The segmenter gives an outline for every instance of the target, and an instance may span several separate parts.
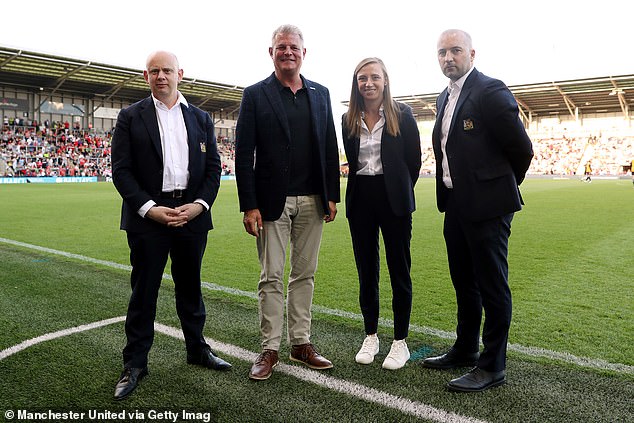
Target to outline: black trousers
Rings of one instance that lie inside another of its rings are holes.
[[[154,339],[154,323],[156,312],[158,294],[168,255],[171,259],[171,272],[175,287],[176,308],[183,332],[188,354],[197,354],[207,345],[203,336],[203,330],[206,318],[205,308],[202,297],[200,271],[207,240],[207,232],[197,233],[190,231],[187,227],[177,228],[169,228],[165,226],[157,226],[157,230],[143,233],[127,232],[128,243],[130,248],[130,259],[132,267],[131,280],[132,293],[130,298],[125,326],[127,343],[123,351],[124,367],[143,367],[147,365],[148,355]],[[170,199],[166,205],[173,207],[179,204]]]
[[[508,280],[508,241],[510,236],[513,213],[478,222],[472,222],[462,216],[450,193],[444,220],[444,236],[446,244],[450,272],[457,299],[457,338],[453,348],[460,352],[471,353],[479,351],[479,339],[483,308],[485,315],[482,336],[484,347],[477,365],[487,371],[499,371],[506,368],[506,351],[512,312],[512,300]]]
[[[380,267],[379,244],[379,229],[382,234],[392,290],[392,307],[394,318],[394,339],[400,340],[406,338],[408,334],[412,303],[412,284],[410,275],[411,263],[410,246],[412,226],[411,213],[404,216],[396,216],[391,209],[387,196],[383,175],[376,176],[357,176],[353,201],[353,206],[348,214],[348,218],[359,281],[360,291],[359,296],[360,306],[364,319],[365,334],[377,333],[379,316],[379,279]]]

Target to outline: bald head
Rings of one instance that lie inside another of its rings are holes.
[[[472,42],[470,35],[463,30],[455,29],[450,29],[443,32],[438,39],[437,48],[438,61],[442,71],[450,80],[456,81],[466,74],[472,68],[475,55],[475,50],[473,49]]]
[[[148,56],[144,73],[144,78],[148,83],[154,97],[161,101],[170,108],[175,104],[178,98],[178,85],[182,79],[183,74],[183,70],[179,68],[178,60],[174,54],[166,51],[157,51],[152,53]]]
[[[179,65],[178,60],[175,54],[167,51],[154,51],[147,56],[146,63],[146,69],[150,70],[149,69],[150,64],[154,62],[157,58],[163,62],[169,61],[175,64],[175,68],[178,69]]]
[[[449,29],[442,32],[439,38],[439,41],[445,37],[451,37],[454,39],[459,39],[470,51],[472,48],[472,39],[470,35],[466,32],[462,30],[458,29]]]

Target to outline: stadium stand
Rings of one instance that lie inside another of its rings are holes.
[[[140,70],[8,48],[0,46],[0,112],[3,118],[0,142],[0,176],[26,175],[31,176],[87,175],[108,178],[110,171],[109,144],[118,110],[148,95],[149,91]],[[574,80],[509,86],[520,107],[520,114],[534,143],[535,155],[529,174],[561,176],[583,173],[583,164],[591,160],[595,175],[620,176],[630,171],[634,153],[631,110],[634,102],[634,74]],[[194,78],[184,78],[179,88],[190,102],[210,113],[215,123],[224,174],[233,174],[234,130],[243,88]],[[410,105],[420,125],[423,152],[421,174],[426,175],[436,172],[431,143],[431,128],[436,115],[435,102],[438,93],[394,97]]]

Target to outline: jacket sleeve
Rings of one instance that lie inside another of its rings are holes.
[[[325,177],[328,191],[328,201],[332,201],[336,203],[340,202],[340,178],[339,151],[333,117],[332,106],[330,95],[328,91],[326,91],[326,97],[328,112],[327,120],[326,143],[326,173]]]
[[[205,201],[211,207],[217,196],[220,184],[221,169],[222,171],[221,160],[217,148],[214,126],[210,116],[207,112],[200,111],[198,117],[202,116],[200,124],[204,127],[201,128],[205,135],[205,152],[204,157],[205,161],[204,166],[203,178],[194,197],[195,199],[199,198]]]
[[[418,180],[421,166],[421,153],[420,136],[417,123],[413,115],[411,107],[406,105],[402,110],[401,116],[401,133],[403,138],[405,150],[405,158],[412,181],[412,186],[414,186]]]
[[[493,80],[484,88],[482,98],[482,110],[489,111],[485,116],[487,126],[491,131],[504,154],[511,165],[518,185],[521,184],[530,165],[533,155],[532,143],[519,117],[519,108],[510,90],[500,80]]]
[[[131,118],[130,108],[121,110],[118,116],[113,136],[111,151],[113,183],[120,194],[123,200],[132,210],[137,211],[146,203],[151,199],[151,195],[143,189],[136,174],[137,170],[135,159],[135,153],[133,152],[131,140]]]
[[[240,107],[238,120],[236,127],[236,144],[235,161],[236,181],[239,199],[240,211],[244,211],[258,208],[256,193],[254,168],[255,162],[256,136],[256,128],[255,109],[254,104],[250,90],[244,91]]]

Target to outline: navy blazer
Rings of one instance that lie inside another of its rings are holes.
[[[421,163],[421,153],[420,138],[417,124],[413,115],[411,107],[402,103],[397,103],[400,111],[399,118],[400,134],[395,137],[390,135],[387,131],[387,124],[383,127],[381,143],[381,159],[387,195],[391,208],[396,216],[404,216],[413,212],[416,207],[415,203],[414,186],[418,180]],[[358,158],[360,141],[359,137],[349,137],[345,122],[345,113],[342,117],[342,130],[345,150],[349,168],[348,179],[345,198],[346,202],[346,216],[349,217],[354,205],[353,201],[358,167]]]
[[[150,96],[120,111],[113,136],[112,145],[112,158],[113,182],[123,199],[121,218],[121,229],[138,232],[156,229],[159,224],[150,219],[139,217],[138,209],[149,200],[157,201],[162,191],[163,175],[163,159],[162,146],[154,102]],[[188,135],[189,157],[189,176],[185,202],[189,203],[201,198],[211,207],[217,195],[220,185],[221,163],[216,144],[213,123],[208,113],[190,104],[188,107],[180,105]],[[185,226],[194,232],[206,231],[212,228],[211,210],[206,210]]]
[[[533,156],[532,144],[520,119],[518,106],[512,94],[503,82],[486,76],[474,68],[463,86],[455,108],[447,139],[446,152],[453,184],[453,195],[463,213],[463,217],[472,221],[484,220],[521,210],[523,202],[518,188],[525,176]],[[433,146],[436,162],[436,184],[437,204],[439,211],[445,212],[448,191],[442,180],[441,124],[448,95],[446,88],[438,97],[436,104],[438,112],[432,136]]]
[[[289,182],[290,152],[290,128],[274,72],[266,79],[244,89],[236,130],[236,144],[235,165],[240,211],[259,209],[263,219],[269,221],[277,220],[281,216],[286,200]],[[328,201],[339,202],[340,193],[338,148],[332,113],[332,107],[328,89],[301,76],[303,84],[306,88],[310,107],[313,139],[317,143],[316,156],[319,161],[317,180],[319,181],[320,194],[325,214],[329,214]]]

